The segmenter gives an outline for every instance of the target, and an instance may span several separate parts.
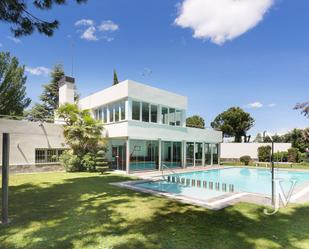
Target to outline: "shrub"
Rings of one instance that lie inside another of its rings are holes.
[[[72,150],[67,150],[66,152],[65,150],[59,158],[60,163],[64,166],[66,171],[69,172],[81,171],[82,170],[82,166],[80,158],[76,155],[74,155]]]
[[[274,155],[274,161],[279,162],[287,162],[288,160],[288,153],[285,151],[280,151],[282,152],[278,151],[280,152],[275,152]]]
[[[296,148],[292,148],[288,149],[288,161],[290,162],[297,163],[299,160],[299,150]]]
[[[86,170],[91,172],[96,170],[96,155],[92,153],[88,153],[84,155],[82,159],[82,165]]]
[[[268,146],[262,146],[258,148],[258,160],[261,162],[269,162],[271,157],[271,146],[267,145]]]
[[[245,165],[249,165],[250,160],[251,162],[251,157],[249,155],[245,155],[241,157],[240,158],[240,162],[244,163]]]

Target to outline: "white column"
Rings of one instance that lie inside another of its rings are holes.
[[[127,138],[126,143],[126,173],[129,174],[130,172],[130,142],[129,138]]]
[[[194,149],[193,153],[194,151],[193,160],[193,164],[194,168],[196,165],[195,160],[196,162],[196,142],[193,143]]]
[[[162,140],[160,139],[158,139],[158,157],[159,171],[163,170],[162,169]]]
[[[202,165],[204,168],[205,164],[205,144],[203,141],[202,146]]]
[[[132,120],[132,103],[131,99],[128,98],[125,102],[125,120]]]

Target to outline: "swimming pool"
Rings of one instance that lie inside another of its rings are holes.
[[[238,167],[231,168],[215,169],[208,170],[182,173],[174,174],[170,174],[169,177],[170,182],[165,181],[145,182],[136,184],[136,186],[157,191],[170,193],[175,195],[179,195],[206,200],[223,195],[229,192],[229,186],[233,184],[233,192],[247,192],[255,194],[270,195],[271,193],[271,173],[270,169],[261,169]],[[309,172],[305,172],[282,170],[275,169],[275,178],[279,178],[283,180],[281,184],[285,192],[288,192],[289,188],[291,185],[290,179],[296,179],[296,188],[309,184]],[[203,187],[203,182],[212,183],[212,189]],[[171,181],[176,181],[176,178],[183,181],[182,184]],[[220,186],[217,190],[215,186],[216,182]],[[187,179],[190,180],[190,184],[185,184]],[[223,184],[227,188],[223,191]],[[191,183],[194,179],[194,187]],[[199,186],[196,185],[199,181]]]

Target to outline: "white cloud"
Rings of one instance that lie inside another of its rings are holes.
[[[83,33],[82,32],[81,38],[89,41],[97,41],[98,39],[96,35],[95,36],[96,28],[93,26],[88,27]]]
[[[39,76],[43,75],[44,76],[48,75],[50,73],[50,69],[47,68],[42,66],[38,66],[40,67],[27,67],[26,66],[25,71],[33,75]]]
[[[77,26],[92,26],[96,23],[92,20],[90,19],[83,19],[76,21],[74,25]]]
[[[108,21],[103,21],[99,27],[98,28],[99,30],[104,32],[105,31],[109,31],[113,32],[119,29],[119,25],[110,20],[106,20]]]
[[[275,103],[272,103],[268,104],[268,107],[275,107],[277,105]]]
[[[93,20],[89,19],[82,19],[75,22],[75,26],[88,26],[81,30],[77,30],[77,32],[81,32],[82,33],[80,37],[85,40],[89,41],[93,41],[104,40],[108,42],[110,42],[114,40],[114,38],[107,35],[105,34],[113,32],[119,29],[119,25],[110,20],[104,21],[102,21],[101,25],[97,26]]]
[[[263,104],[261,102],[255,101],[257,102],[255,102],[250,103],[244,106],[247,108],[259,108],[263,107]]]
[[[21,41],[21,40],[17,38],[10,36],[6,37],[12,41],[17,44],[22,42]]]
[[[184,0],[180,6],[178,16],[175,20],[175,24],[183,28],[191,28],[194,32],[193,37],[199,39],[209,39],[214,43],[220,45],[229,40],[231,40],[243,34],[257,25],[263,18],[265,14],[273,4],[275,0]]]

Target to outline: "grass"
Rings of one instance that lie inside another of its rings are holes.
[[[309,204],[292,206],[282,210],[274,216],[267,216],[263,214],[263,207],[251,204],[242,203],[219,211],[213,211],[190,205],[183,204],[166,198],[154,196],[112,186],[108,183],[127,180],[131,178],[107,173],[103,175],[96,173],[41,173],[37,174],[11,175],[10,180],[10,215],[11,223],[7,226],[0,226],[0,248],[45,248],[145,248],[183,249],[216,248],[309,248]]]

